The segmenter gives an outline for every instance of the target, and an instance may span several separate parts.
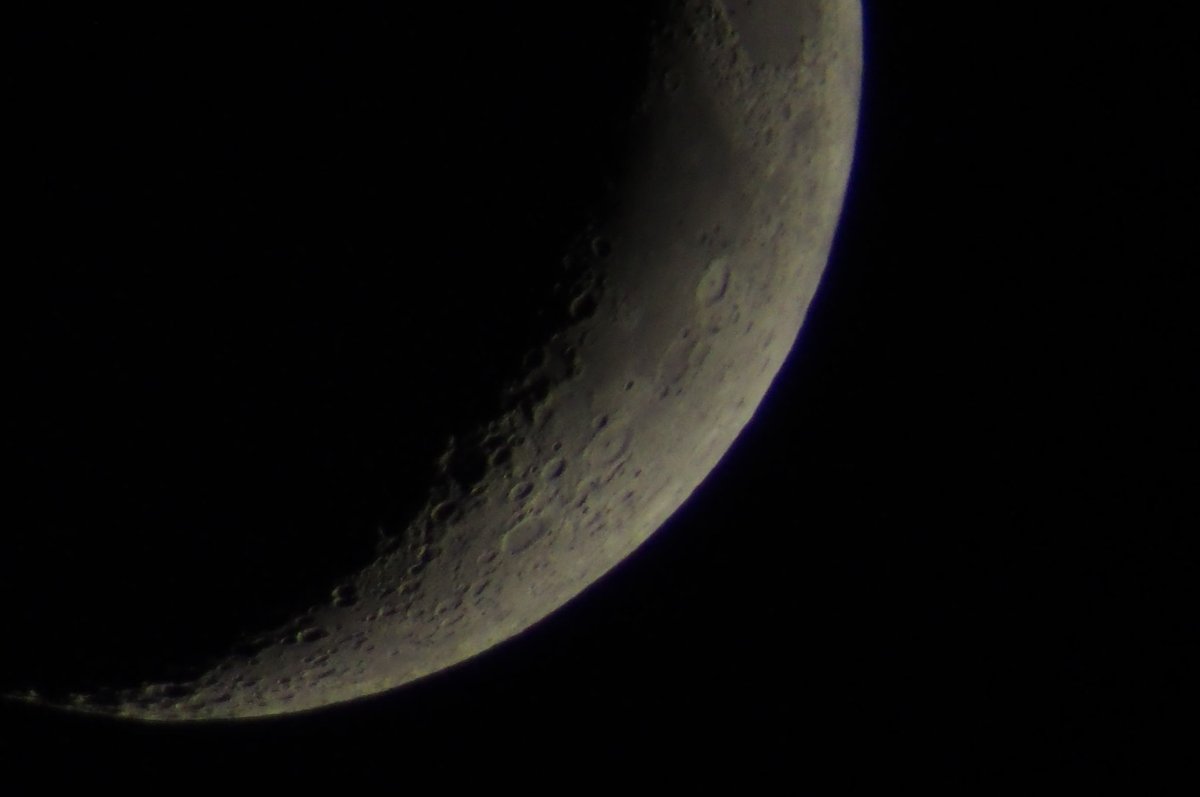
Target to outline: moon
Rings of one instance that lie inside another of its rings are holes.
[[[323,602],[297,608],[290,619],[259,631],[189,676],[78,690],[65,699],[44,694],[35,683],[8,693],[15,700],[149,721],[209,720],[291,714],[376,695],[444,670],[513,637],[565,604],[637,549],[694,491],[748,423],[795,342],[822,275],[840,215],[854,151],[862,68],[862,22],[859,2],[843,0],[685,0],[667,3],[644,39],[648,57],[638,100],[627,121],[623,164],[610,175],[605,211],[581,223],[561,252],[562,274],[552,293],[562,318],[509,371],[490,411],[476,414],[437,453],[422,501],[381,532],[372,560],[332,586]]]

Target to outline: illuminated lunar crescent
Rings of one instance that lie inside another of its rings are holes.
[[[843,203],[856,137],[862,64],[861,8],[856,0],[689,0],[653,34],[651,68],[630,136],[630,153],[610,215],[597,222],[569,255],[590,263],[567,298],[570,321],[548,338],[509,385],[507,407],[444,452],[445,477],[432,487],[424,509],[326,603],[269,632],[192,680],[118,689],[97,702],[80,697],[75,707],[148,720],[230,718],[288,714],[375,695],[452,666],[520,633],[569,601],[630,554],[662,525],[710,472],[750,419],[792,347],[825,267]],[[484,464],[470,480],[454,479],[452,463],[470,445]]]

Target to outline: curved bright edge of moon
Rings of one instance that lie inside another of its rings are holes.
[[[146,720],[220,719],[293,713],[378,694],[455,665],[517,634],[566,603],[645,541],[682,504],[718,462],[753,414],[794,343],[824,269],[842,208],[856,137],[862,70],[862,21],[859,0],[683,0],[677,20],[655,38],[654,71],[641,108],[639,148],[617,213],[590,231],[606,257],[577,299],[587,308],[573,325],[552,337],[513,384],[528,400],[475,433],[488,462],[486,474],[469,486],[448,480],[432,492],[425,512],[367,568],[317,606],[189,682],[147,684],[103,697],[78,694],[71,708]]]

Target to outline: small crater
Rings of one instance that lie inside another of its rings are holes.
[[[529,498],[533,491],[533,486],[531,483],[522,481],[517,483],[509,492],[508,497],[510,501],[519,502],[524,501]]]
[[[602,236],[598,236],[592,240],[591,248],[594,255],[599,258],[605,258],[609,257],[612,251],[612,244],[608,239]]]
[[[730,277],[727,258],[721,257],[713,260],[709,263],[702,275],[696,289],[695,295],[698,302],[703,306],[710,306],[721,300],[727,293]]]
[[[669,392],[675,388],[706,360],[711,349],[710,344],[698,344],[694,338],[690,338],[685,334],[668,348],[659,364],[659,378],[664,390]]]
[[[355,605],[359,599],[356,588],[353,584],[343,584],[335,588],[331,593],[332,603],[335,607],[347,607]]]
[[[298,643],[305,644],[314,642],[330,636],[327,630],[317,627],[310,627],[297,632],[294,639]]]
[[[192,690],[186,686],[178,683],[161,683],[145,686],[142,691],[145,697],[153,699],[173,698],[177,699],[187,696]]]
[[[430,512],[430,518],[436,523],[441,523],[450,519],[458,511],[458,503],[452,500],[446,500],[436,505]]]
[[[598,304],[598,300],[594,291],[587,291],[573,298],[569,306],[569,313],[572,320],[581,320],[593,316],[597,310]]]
[[[600,427],[588,450],[589,459],[599,464],[605,465],[616,462],[629,450],[632,438],[632,430],[627,422],[611,423],[605,417],[605,423]]]
[[[371,621],[376,621],[384,619],[395,614],[397,610],[395,606],[385,605],[376,610],[368,619]]]
[[[532,518],[520,522],[506,533],[503,543],[506,551],[511,555],[518,555],[528,550],[544,538],[549,530],[548,524],[540,518]]]
[[[412,561],[409,570],[412,575],[421,572],[427,564],[431,563],[434,553],[428,544],[417,547],[413,552]]]
[[[505,445],[505,437],[497,433],[492,433],[484,437],[480,442],[480,448],[486,453],[490,455]]]
[[[512,449],[506,445],[502,445],[491,453],[488,458],[489,464],[493,467],[503,466],[512,460]]]
[[[566,468],[565,460],[561,457],[555,457],[546,464],[542,472],[542,478],[547,481],[552,481],[558,479],[564,472]]]

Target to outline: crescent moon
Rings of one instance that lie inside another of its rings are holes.
[[[564,300],[569,321],[543,341],[507,385],[501,410],[447,446],[426,503],[400,532],[382,541],[377,558],[336,589],[325,602],[262,634],[191,679],[76,695],[65,707],[144,720],[203,720],[289,714],[376,695],[439,672],[511,638],[565,604],[638,548],[695,490],[750,420],[795,341],[822,275],[842,207],[854,151],[862,69],[862,18],[858,0],[686,0],[654,33],[649,80],[629,136],[631,151],[610,213],[583,231],[566,256],[581,266]],[[468,480],[455,465],[465,457],[481,465]],[[9,697],[49,705],[41,694],[22,692]]]

